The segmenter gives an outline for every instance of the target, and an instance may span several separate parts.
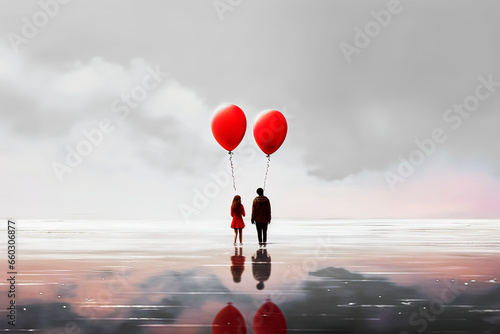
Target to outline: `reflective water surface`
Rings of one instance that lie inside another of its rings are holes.
[[[233,233],[227,221],[205,221],[185,223],[169,221],[50,221],[18,220],[17,248],[17,327],[13,328],[3,319],[0,331],[44,333],[366,333],[500,333],[500,220],[276,220],[269,226],[268,245],[259,247],[254,227],[248,223],[243,234],[243,245],[232,245]],[[7,320],[6,300],[8,281],[0,284],[1,318]]]

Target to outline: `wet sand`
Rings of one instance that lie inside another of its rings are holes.
[[[233,234],[228,221],[217,220],[192,222],[154,221],[49,221],[19,220],[17,235],[18,247],[16,311],[17,323],[14,329],[4,319],[0,329],[48,333],[211,333],[214,317],[229,302],[241,312],[247,332],[252,333],[256,311],[270,299],[284,315],[289,333],[500,333],[500,263],[500,220],[276,220],[270,225],[266,247],[259,247],[254,226],[247,222],[242,246],[232,244]],[[7,296],[8,283],[0,284],[0,295]],[[6,302],[2,302],[1,319],[7,317]]]

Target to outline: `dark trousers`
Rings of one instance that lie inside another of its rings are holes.
[[[258,236],[259,243],[266,243],[267,241],[267,233],[268,223],[255,223],[256,227]]]

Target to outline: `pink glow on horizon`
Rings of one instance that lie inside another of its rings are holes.
[[[275,197],[273,203],[280,205],[275,209],[280,209],[285,206],[288,213],[299,218],[496,218],[500,217],[500,207],[498,203],[500,196],[500,180],[489,171],[479,168],[459,168],[443,165],[431,165],[419,171],[398,185],[393,193],[386,182],[380,176],[382,172],[367,172],[352,176],[350,182],[339,182],[328,187],[309,186],[305,184],[299,189],[290,189],[289,193],[301,194],[280,199]]]

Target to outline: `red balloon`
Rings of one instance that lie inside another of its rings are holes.
[[[253,330],[254,334],[285,334],[287,331],[286,321],[284,316],[278,306],[267,299],[267,302],[262,305],[257,312],[254,318],[253,325]]]
[[[247,121],[244,113],[237,105],[230,105],[224,106],[218,109],[215,113],[212,120],[211,125],[212,132],[216,140],[222,147],[228,151],[234,150],[239,144],[243,138],[246,131]]]
[[[243,316],[239,310],[233,306],[230,301],[227,306],[222,309],[215,317],[212,326],[212,334],[247,334],[245,320]]]
[[[287,123],[285,118],[282,113],[276,110],[267,110],[260,114],[257,119],[253,129],[254,137],[259,147],[265,154],[269,155],[278,150],[286,138],[287,130]]]

